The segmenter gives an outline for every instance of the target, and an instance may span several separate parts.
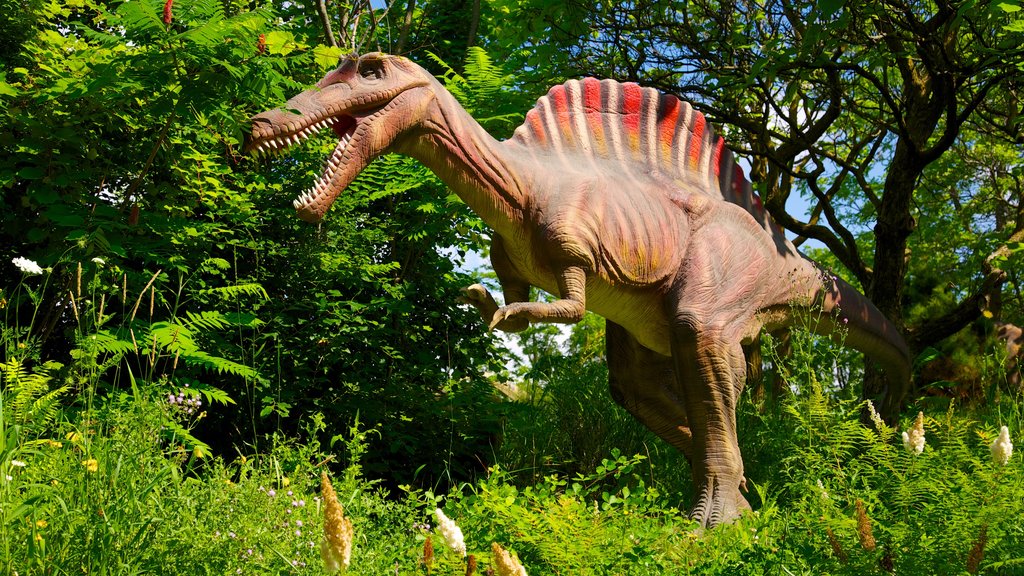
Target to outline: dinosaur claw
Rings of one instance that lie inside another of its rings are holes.
[[[498,309],[493,316],[491,321],[488,326],[488,331],[493,332],[496,326],[504,320],[506,316],[502,309]]]

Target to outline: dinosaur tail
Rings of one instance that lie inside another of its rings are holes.
[[[873,303],[844,280],[827,273],[819,282],[818,300],[824,313],[811,329],[816,333],[842,339],[843,344],[860,351],[879,364],[886,372],[888,384],[883,402],[884,408],[894,414],[899,410],[898,404],[906,394],[909,388],[911,372],[911,362],[909,349],[900,331]]]

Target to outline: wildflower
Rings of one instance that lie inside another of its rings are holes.
[[[993,459],[997,464],[1006,465],[1012,456],[1013,446],[1010,439],[1008,426],[1001,426],[999,435],[990,447],[991,454]]]
[[[61,442],[52,440],[47,440],[47,445],[52,448],[60,448],[64,445]]]
[[[884,426],[884,422],[870,399],[866,403],[868,411],[869,416],[871,420],[875,426],[876,430],[881,431]]]
[[[434,513],[438,526],[438,530],[450,548],[464,558],[467,554],[466,547],[461,529],[457,526],[455,522],[447,517],[439,507]]]
[[[18,460],[13,460],[12,458],[11,463],[11,465],[15,467],[25,467],[26,463],[22,461]]]
[[[81,441],[81,435],[75,431],[71,431],[66,434],[66,439],[74,443]]]
[[[13,476],[12,476],[8,474],[4,476],[4,477],[7,482],[13,481]]]
[[[41,545],[44,543],[44,539],[42,535],[38,533],[36,533],[34,537],[34,539],[37,543]]]
[[[303,522],[301,520],[297,520],[296,519],[295,524],[297,527],[301,527],[303,526]]]
[[[101,266],[105,264],[105,260],[99,257],[95,257],[91,259],[91,262],[98,265],[99,266]]]
[[[321,555],[327,573],[334,573],[340,570],[347,571],[351,560],[351,550],[353,538],[353,529],[351,520],[345,517],[343,509],[338,501],[336,493],[327,476],[326,472],[323,472],[321,478],[321,492],[324,503],[324,539],[321,543]]]
[[[165,25],[169,25],[172,21],[173,17],[172,12],[173,0],[166,0],[163,10],[163,21]]]
[[[81,464],[85,467],[87,471],[92,472],[97,472],[98,468],[98,461],[95,459],[82,460]]]
[[[867,516],[864,504],[859,498],[856,502],[857,526],[858,536],[861,544],[864,549],[870,552],[874,551],[876,547],[876,542],[873,533],[870,518]]]
[[[919,412],[912,429],[908,432],[902,432],[903,444],[906,450],[913,454],[922,454],[925,444],[924,419],[923,412]]]
[[[12,263],[23,273],[29,275],[39,275],[43,273],[43,269],[34,261],[20,257],[16,257],[12,259]]]
[[[820,491],[820,495],[823,500],[829,500],[829,495],[822,482],[819,478],[816,482],[818,487]]]
[[[282,487],[288,487],[290,484],[290,479],[286,477],[282,477],[281,483]]]
[[[269,497],[273,497],[276,495],[276,491],[273,489],[269,489],[268,491],[267,489],[267,494]]]
[[[46,520],[42,519],[35,521],[35,525],[37,529],[41,529],[47,527],[48,523]]]
[[[497,543],[495,541],[492,545],[492,554],[493,552],[496,568],[496,574],[499,576],[527,576],[525,569],[522,565]]]

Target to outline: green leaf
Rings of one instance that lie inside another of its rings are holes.
[[[0,73],[0,96],[17,96],[19,93],[15,87],[5,81],[5,74]]]
[[[313,49],[314,60],[321,69],[327,69],[335,67],[337,65],[343,50],[339,47],[332,47],[323,45],[319,45]]]
[[[1005,2],[1000,2],[997,6],[1002,10],[1007,13],[1014,13],[1022,10],[1022,6]]]
[[[266,43],[269,53],[283,56],[288,54],[295,50],[298,46],[294,39],[294,34],[284,31],[274,31],[266,34]]]
[[[21,169],[17,172],[18,176],[25,179],[34,180],[41,179],[45,174],[44,168],[37,166],[30,166]]]

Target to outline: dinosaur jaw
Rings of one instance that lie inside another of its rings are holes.
[[[258,156],[283,154],[289,149],[304,142],[326,128],[330,128],[338,138],[338,143],[331,154],[324,163],[321,174],[310,187],[292,202],[300,218],[306,221],[315,223],[322,219],[334,200],[355,178],[386,146],[374,145],[376,140],[374,126],[378,124],[386,106],[331,114],[326,112],[280,117],[285,111],[274,111],[260,115],[253,119],[252,133],[245,147],[246,152]]]

